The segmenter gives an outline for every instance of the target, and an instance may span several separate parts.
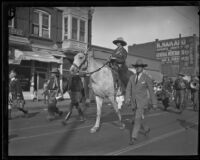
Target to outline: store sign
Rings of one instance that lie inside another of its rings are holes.
[[[15,28],[9,27],[9,34],[18,35],[23,36],[23,31],[21,29],[17,29]]]
[[[181,68],[178,70],[182,70],[182,68],[188,68],[194,67],[195,62],[194,55],[194,38],[192,37],[183,37],[185,38],[181,38],[181,41],[179,38],[175,39],[159,41],[156,42],[156,58],[159,60],[161,60],[163,66],[164,65],[168,64],[172,67],[173,65],[177,65]]]

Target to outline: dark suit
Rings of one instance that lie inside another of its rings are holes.
[[[145,113],[145,112],[148,107],[149,101],[149,97],[147,91],[149,91],[150,98],[152,106],[153,105],[157,105],[157,100],[154,94],[153,89],[153,85],[152,81],[146,74],[142,73],[140,74],[142,74],[136,85],[135,78],[136,80],[136,74],[130,77],[126,90],[126,102],[129,98],[131,101],[131,102],[134,112],[134,118],[133,116],[134,121],[134,125],[132,133],[132,137],[135,138],[137,138],[140,128],[144,130],[148,130],[147,129],[143,123],[142,125],[142,117]]]
[[[75,76],[70,77],[68,87],[69,92],[70,90],[69,95],[70,93],[71,102],[69,107],[69,111],[66,117],[65,116],[65,121],[67,121],[70,117],[72,113],[73,107],[75,106],[78,111],[79,115],[79,116],[83,118],[83,113],[79,104],[81,103],[84,95],[83,96],[84,87],[83,89],[83,84],[80,76],[79,75],[75,75]]]

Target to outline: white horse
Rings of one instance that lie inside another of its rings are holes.
[[[94,60],[91,53],[85,53],[87,54],[82,53],[78,53],[74,58],[74,60],[70,70],[71,73],[74,74],[80,71],[85,71],[90,75],[91,85],[92,88],[95,95],[96,102],[97,106],[97,115],[95,125],[91,128],[90,132],[93,133],[97,131],[99,129],[100,125],[100,120],[102,108],[103,98],[108,98],[111,102],[117,114],[119,119],[120,129],[122,129],[126,126],[122,123],[122,119],[120,111],[118,110],[118,106],[114,94],[115,96],[114,84],[112,72],[110,68],[108,66]]]

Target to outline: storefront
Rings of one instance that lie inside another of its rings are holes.
[[[42,95],[43,85],[44,83],[49,77],[50,72],[52,68],[60,68],[60,67],[62,63],[62,59],[58,59],[53,56],[47,52],[41,51],[34,51],[36,52],[30,51],[21,51],[17,49],[14,49],[14,59],[9,59],[9,71],[11,70],[15,70],[21,83],[21,84],[25,99],[32,99],[35,93],[36,99],[40,99]]]

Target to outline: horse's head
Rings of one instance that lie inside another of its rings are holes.
[[[87,61],[88,54],[86,53],[80,53],[82,52],[78,53],[74,56],[74,60],[72,66],[70,68],[70,72],[72,73],[76,73],[80,71],[85,71],[87,69],[88,63],[88,59]]]

